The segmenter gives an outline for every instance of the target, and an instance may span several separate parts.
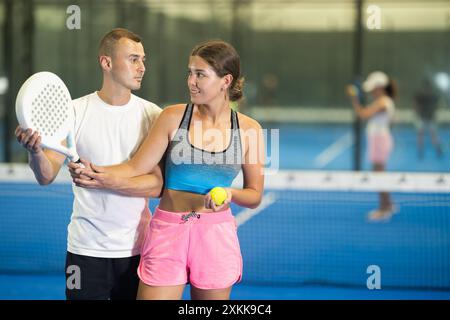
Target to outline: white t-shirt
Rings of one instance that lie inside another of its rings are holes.
[[[367,127],[367,134],[371,135],[378,134],[390,134],[390,125],[394,118],[395,109],[395,105],[393,101],[390,97],[384,97],[384,102],[386,105],[384,110],[375,114],[368,120]]]
[[[140,197],[133,197],[121,195],[108,190],[86,189],[73,185],[74,199],[71,221],[68,227],[68,251],[75,254],[98,257],[111,258],[120,258],[138,255],[150,218],[147,199]],[[128,104],[121,106],[112,106],[105,103],[95,92],[73,101],[76,116],[75,133],[75,140],[77,151],[80,157],[98,165],[111,165],[123,163],[132,157],[146,136],[149,130],[162,110],[156,105],[132,94]]]

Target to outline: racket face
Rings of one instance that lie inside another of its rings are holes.
[[[30,128],[40,133],[43,139],[50,140],[59,143],[66,138],[74,122],[74,118],[72,105],[70,94],[63,81],[56,75],[50,72],[39,72],[27,79],[20,89],[16,101],[16,114],[20,125],[26,129]]]

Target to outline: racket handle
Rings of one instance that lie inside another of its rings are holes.
[[[47,148],[62,154],[66,156],[72,161],[77,163],[81,163],[81,160],[74,148],[70,148],[70,149],[64,146],[60,145],[47,144],[44,140],[41,143],[43,147]]]

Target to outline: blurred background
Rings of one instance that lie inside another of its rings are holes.
[[[66,83],[74,99],[100,89],[101,75],[97,60],[98,43],[104,34],[114,27],[125,27],[142,36],[147,58],[147,69],[142,88],[136,94],[161,106],[189,101],[186,86],[187,59],[194,45],[204,40],[220,38],[233,44],[239,52],[246,81],[245,98],[239,105],[240,111],[258,120],[270,133],[278,132],[278,137],[268,141],[268,154],[279,155],[278,166],[268,162],[267,167],[280,170],[266,178],[266,195],[260,208],[254,211],[235,207],[244,261],[244,277],[231,296],[236,299],[269,299],[450,298],[449,176],[450,166],[450,0],[384,0],[308,0],[160,0],[0,0],[0,163],[0,283],[0,299],[64,299],[64,262],[67,224],[70,218],[72,194],[66,171],[53,186],[38,187],[26,165],[27,154],[15,140],[15,98],[22,83],[33,73],[46,70],[58,74]],[[366,222],[366,213],[377,206],[379,186],[369,172],[371,166],[366,157],[365,123],[356,119],[344,90],[348,83],[358,84],[373,70],[382,70],[395,80],[399,88],[393,132],[395,148],[387,167],[389,174],[381,186],[390,190],[400,210],[389,222],[375,225]],[[423,151],[418,148],[417,97],[427,85],[435,103],[427,107],[434,114],[441,153],[433,145],[431,135],[425,131]],[[382,290],[368,290],[367,283],[369,265],[379,265],[382,271]],[[70,5],[80,8],[80,28],[69,29],[67,23],[73,16]]]

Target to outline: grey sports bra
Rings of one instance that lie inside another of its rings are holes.
[[[190,143],[189,138],[189,129],[193,112],[193,104],[188,104],[179,127],[175,135],[169,144],[166,154],[165,171],[165,187],[169,189],[204,194],[208,193],[213,187],[229,187],[241,169],[242,161],[242,147],[237,114],[233,109],[231,113],[231,137],[230,142],[227,148],[220,152],[211,152],[197,148]]]

